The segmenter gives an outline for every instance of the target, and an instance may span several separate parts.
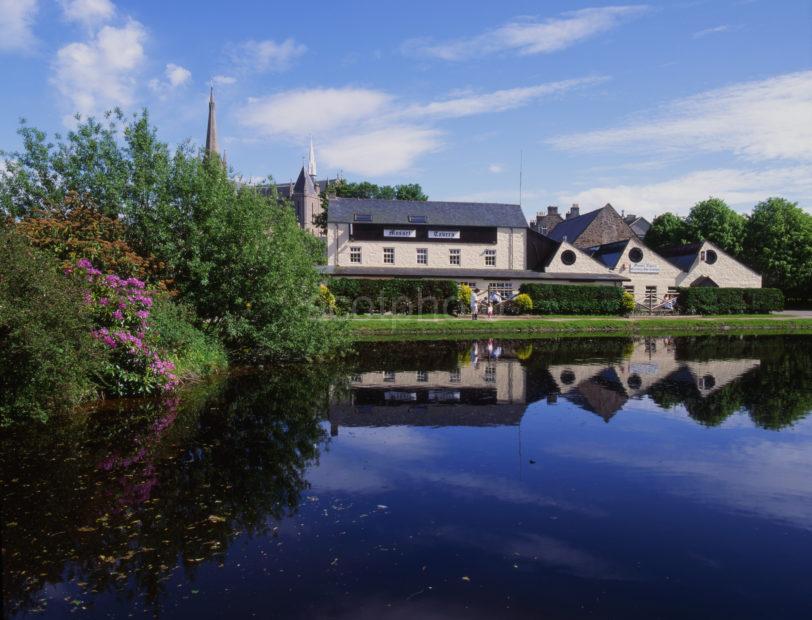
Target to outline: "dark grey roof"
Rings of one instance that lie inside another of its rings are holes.
[[[528,229],[527,233],[526,262],[527,267],[532,270],[541,271],[545,269],[560,246],[561,242],[555,241],[533,229]]]
[[[611,269],[615,268],[630,240],[625,240],[609,243],[587,249],[586,252],[594,259]]]
[[[612,273],[599,274],[585,273],[552,273],[527,270],[483,269],[447,268],[403,268],[381,267],[351,266],[331,266],[317,266],[317,270],[324,275],[329,275],[339,277],[381,277],[404,278],[437,278],[463,280],[474,278],[479,279],[507,280],[514,279],[528,279],[562,281],[601,282],[614,282],[627,281],[628,278]]]
[[[342,198],[330,198],[327,222],[336,223],[353,223],[355,214],[370,214],[374,223],[401,225],[409,225],[409,216],[418,215],[427,216],[427,225],[458,226],[495,226],[519,228],[527,228],[527,223],[520,206],[515,204],[393,200]]]
[[[565,239],[571,243],[575,242],[578,238],[597,216],[602,209],[597,209],[590,212],[570,219],[566,219],[555,226],[547,235],[555,241],[561,241]]]
[[[645,237],[651,227],[651,223],[643,217],[639,217],[634,215],[628,215],[624,217],[624,221],[640,239]]]
[[[309,196],[316,195],[316,190],[311,176],[306,173],[304,166],[303,166],[293,189],[294,194]]]
[[[704,242],[697,242],[695,243],[687,244],[676,246],[669,246],[658,251],[658,253],[675,266],[683,271],[688,272],[696,259]]]

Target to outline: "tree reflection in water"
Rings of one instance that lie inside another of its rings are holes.
[[[328,439],[325,418],[335,424],[360,426],[413,425],[435,426],[520,424],[527,406],[567,400],[575,411],[590,411],[610,423],[632,400],[647,398],[666,410],[681,405],[690,417],[703,425],[716,426],[738,411],[746,413],[762,429],[782,429],[812,411],[812,348],[805,337],[732,337],[645,339],[600,338],[486,342],[372,343],[363,345],[339,368],[321,366],[287,368],[271,373],[243,373],[216,384],[198,386],[164,401],[116,402],[48,426],[6,430],[1,453],[3,492],[3,576],[4,616],[37,611],[56,598],[78,607],[92,606],[98,593],[111,593],[129,606],[159,612],[176,594],[168,589],[170,580],[181,572],[187,582],[194,580],[202,563],[224,563],[229,546],[242,533],[262,536],[279,520],[295,512],[307,485],[306,471],[316,463]]]
[[[7,435],[2,453],[4,497],[3,567],[4,617],[22,610],[35,611],[45,604],[44,587],[71,581],[81,586],[75,605],[91,605],[94,593],[109,591],[135,604],[158,608],[165,583],[176,569],[185,571],[190,579],[201,562],[222,560],[229,543],[241,532],[262,533],[271,522],[296,510],[301,492],[307,488],[304,472],[317,458],[326,435],[320,423],[327,406],[333,375],[328,369],[290,369],[279,373],[241,376],[219,385],[201,386],[184,393],[182,399],[114,404],[47,429],[19,429]]]

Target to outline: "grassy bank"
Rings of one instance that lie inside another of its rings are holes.
[[[523,337],[539,335],[668,335],[714,333],[812,333],[812,319],[795,317],[759,316],[667,317],[624,318],[620,317],[534,317],[490,320],[482,318],[476,321],[465,318],[443,317],[392,316],[388,317],[356,317],[349,322],[355,339],[373,339],[379,337],[408,336],[453,338],[458,337]]]

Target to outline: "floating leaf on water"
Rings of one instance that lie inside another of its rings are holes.
[[[227,520],[223,517],[218,515],[209,515],[208,520],[209,522],[214,523],[221,523],[226,521]]]

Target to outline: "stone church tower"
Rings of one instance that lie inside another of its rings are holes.
[[[311,139],[309,151],[307,170],[303,165],[296,182],[293,186],[290,196],[293,202],[300,225],[305,229],[317,236],[323,235],[322,231],[316,225],[314,221],[317,216],[323,212],[321,201],[322,184],[317,181],[317,171],[313,141]]]
[[[290,200],[293,204],[298,222],[301,227],[317,236],[323,236],[323,231],[314,222],[315,218],[323,212],[321,197],[323,193],[327,191],[329,180],[317,180],[317,169],[314,145],[311,138],[309,149],[307,167],[303,165],[296,182],[276,184],[276,192],[280,200]],[[216,107],[212,88],[210,92],[208,119],[205,146],[205,157],[217,156],[226,166],[225,153],[221,155],[219,151],[216,118]],[[259,185],[257,189],[264,195],[270,194],[272,187]]]

